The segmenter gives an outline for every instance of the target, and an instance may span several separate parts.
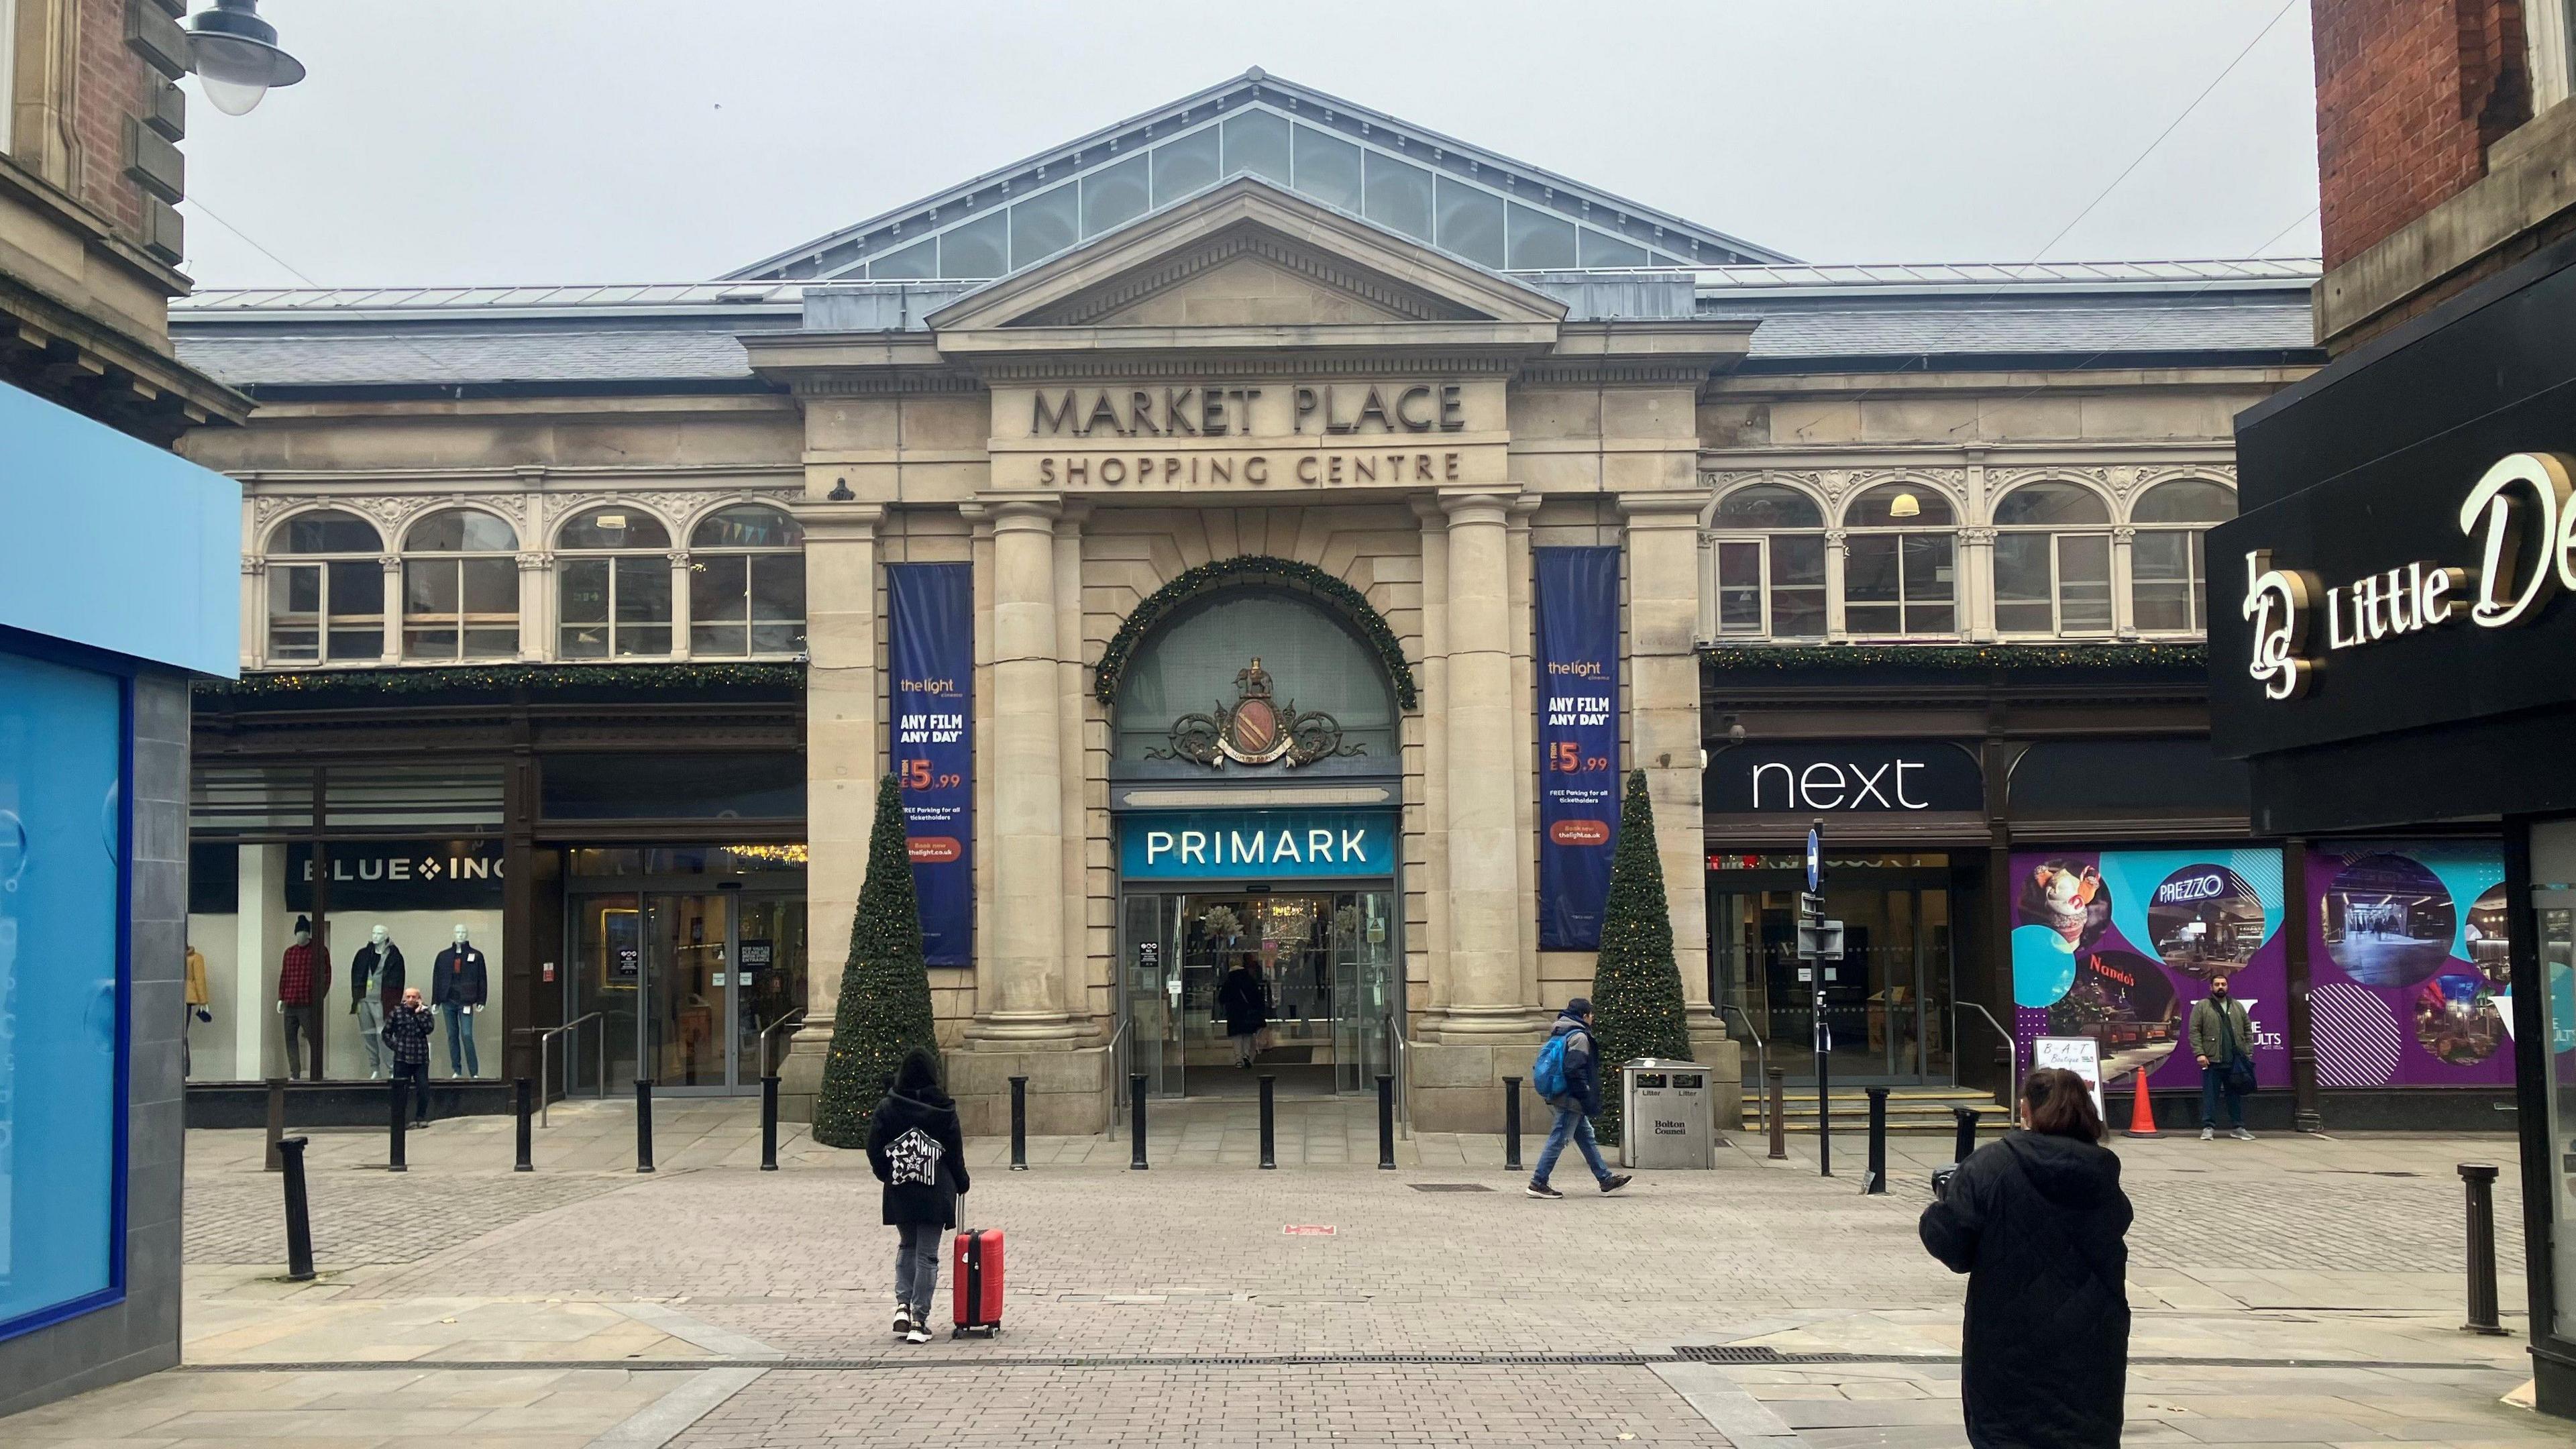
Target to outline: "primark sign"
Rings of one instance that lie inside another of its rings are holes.
[[[1267,810],[1199,811],[1128,815],[1119,821],[1122,877],[1128,881],[1151,880],[1260,881],[1392,876],[1396,857],[1393,814],[1372,811],[1283,809]]]

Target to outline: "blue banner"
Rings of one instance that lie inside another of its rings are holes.
[[[973,903],[971,852],[972,747],[971,724],[973,581],[969,563],[888,564],[892,719],[890,761],[903,795],[909,851],[929,966],[971,966]]]
[[[1124,880],[1233,880],[1254,881],[1393,876],[1396,861],[1395,818],[1390,812],[1289,809],[1173,812],[1123,816],[1119,823],[1121,871]]]
[[[1598,950],[1620,806],[1617,718],[1620,550],[1614,546],[1534,549],[1540,760],[1539,924],[1541,950]]]

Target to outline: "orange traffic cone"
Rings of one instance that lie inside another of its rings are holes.
[[[2154,1121],[2149,1094],[2146,1068],[2142,1065],[2134,1074],[2137,1088],[2131,1124],[2124,1135],[2131,1138],[2153,1138],[2160,1135]]]

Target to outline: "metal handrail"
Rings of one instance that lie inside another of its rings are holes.
[[[1721,1020],[1726,1011],[1734,1011],[1743,1022],[1756,1047],[1758,1076],[1755,1094],[1757,1105],[1757,1124],[1766,1129],[1768,1125],[1769,1077],[1767,1062],[1767,1046],[1748,1012],[1740,1004],[1729,1002],[1720,1008]]]
[[[1394,1092],[1401,1138],[1411,1140],[1409,1092],[1409,1043],[1402,1030],[1399,1013],[1387,1012],[1381,1015],[1394,1051]]]
[[[540,1031],[541,1064],[540,1077],[540,1125],[547,1125],[551,1094],[551,1046],[554,1038],[594,1020],[604,1020],[603,1012],[593,1011],[562,1025]],[[604,1040],[600,1049],[599,1075],[599,1097],[605,1100],[606,1054]]]
[[[1954,1013],[1963,1008],[1973,1010],[1997,1032],[2007,1049],[2008,1088],[2004,1101],[2007,1110],[2011,1109],[2018,1096],[2018,1044],[2012,1033],[2006,1030],[1992,1014],[1978,1002],[1954,1000],[1950,1006]],[[1951,1051],[1953,1086],[1959,1086],[1957,1070],[1959,1054],[1954,1043]]]
[[[1125,1084],[1127,1058],[1121,1057],[1121,1042],[1126,1038],[1132,1023],[1132,1017],[1119,1021],[1106,1047],[1109,1080],[1107,1084],[1109,1107],[1107,1114],[1108,1140],[1116,1142],[1119,1117],[1120,1093]]]
[[[806,1008],[799,1007],[782,1015],[761,1029],[757,1038],[757,1050],[761,1071],[760,1075],[765,1078],[771,1074],[770,1039],[775,1032],[786,1026],[801,1026],[807,1019]]]

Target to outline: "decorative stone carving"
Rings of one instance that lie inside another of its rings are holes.
[[[1253,767],[1277,762],[1290,770],[1321,758],[1364,755],[1363,745],[1344,745],[1338,721],[1324,711],[1299,711],[1292,700],[1284,705],[1273,702],[1271,678],[1256,655],[1236,677],[1238,700],[1232,705],[1219,704],[1212,713],[1184,713],[1171,726],[1169,748],[1147,750],[1146,759],[1183,759],[1220,769],[1228,761]]]

